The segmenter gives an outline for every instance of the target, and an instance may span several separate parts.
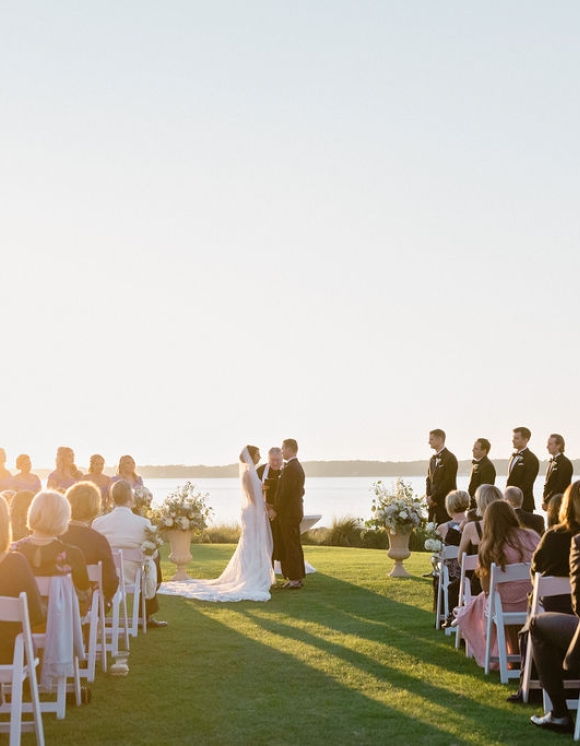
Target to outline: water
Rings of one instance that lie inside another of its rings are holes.
[[[317,526],[328,526],[336,519],[347,517],[366,519],[370,518],[372,495],[370,488],[373,482],[381,479],[387,486],[396,482],[396,478],[388,477],[363,477],[307,477],[304,504],[304,514],[322,514]],[[214,510],[212,524],[239,524],[240,501],[239,478],[199,478],[191,481],[203,492],[208,492],[208,503]],[[186,479],[146,479],[146,485],[154,495],[154,504],[158,504],[173,490],[185,483]],[[425,475],[403,478],[411,485],[418,496],[425,495]],[[458,489],[466,489],[469,481],[469,476],[458,477]],[[502,489],[505,485],[500,477],[498,486]]]

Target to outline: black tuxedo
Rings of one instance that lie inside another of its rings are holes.
[[[287,462],[280,476],[274,502],[274,509],[277,515],[280,532],[281,548],[281,561],[282,573],[288,580],[295,581],[300,580],[305,577],[304,557],[300,539],[300,524],[303,518],[303,503],[305,476],[303,468],[295,457]]]
[[[542,536],[545,531],[545,522],[543,516],[533,513],[528,512],[520,508],[516,508],[515,512],[520,523],[523,527],[533,529],[538,535]]]
[[[496,477],[496,470],[494,465],[488,457],[484,456],[478,461],[473,460],[469,484],[468,489],[469,495],[473,498],[478,487],[483,484],[489,484],[494,485]]]
[[[458,460],[447,448],[443,448],[439,453],[432,456],[429,462],[426,484],[426,495],[430,497],[434,504],[429,506],[429,521],[434,521],[438,524],[451,520],[445,508],[445,498],[450,491],[457,489],[457,482]]]
[[[543,491],[542,505],[545,509],[548,502],[554,495],[563,493],[567,487],[571,484],[573,472],[573,466],[571,461],[563,454],[557,454],[559,455],[549,462],[546,473],[546,478]]]
[[[509,464],[509,471],[506,486],[517,486],[523,491],[523,499],[522,508],[529,512],[533,512],[535,508],[533,493],[533,485],[539,471],[539,462],[537,457],[527,447],[516,455],[512,455]]]

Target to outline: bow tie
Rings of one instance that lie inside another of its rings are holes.
[[[473,459],[472,462],[473,466],[474,465],[479,463],[479,460],[477,460]]]
[[[557,457],[553,457],[550,459],[550,463],[555,462],[557,459]]]
[[[517,451],[512,454],[513,459],[514,458],[519,457],[521,452]]]

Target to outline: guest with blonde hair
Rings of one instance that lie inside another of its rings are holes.
[[[92,588],[88,578],[85,559],[82,552],[78,547],[63,543],[60,538],[67,529],[71,514],[71,509],[68,501],[61,493],[53,491],[45,491],[37,494],[32,501],[28,512],[27,525],[32,534],[14,544],[14,549],[23,554],[29,562],[34,575],[45,576],[59,575],[71,573],[73,582],[81,605],[81,612],[88,604]]]
[[[4,498],[0,494],[0,596],[18,597],[22,591],[27,594],[28,609],[31,626],[39,625],[44,619],[44,614],[35,578],[25,558],[17,552],[10,552],[12,537],[8,506]],[[0,664],[12,664],[14,648],[14,640],[21,631],[21,625],[17,623],[1,622],[0,627]]]
[[[13,541],[17,541],[29,535],[29,531],[27,523],[27,516],[30,505],[34,497],[33,491],[27,490],[20,490],[14,496],[10,504],[10,513]]]
[[[19,471],[12,477],[12,487],[15,491],[28,490],[35,494],[39,492],[42,488],[41,481],[39,477],[31,472],[32,466],[30,456],[26,454],[19,454],[16,459],[16,467]]]
[[[89,526],[99,513],[101,504],[101,494],[96,485],[91,482],[79,482],[68,489],[65,495],[71,507],[71,518],[66,531],[60,538],[65,542],[81,549],[87,565],[102,563],[103,590],[106,602],[110,603],[118,587],[119,582],[110,546],[106,537]]]
[[[71,448],[62,446],[58,448],[55,462],[57,467],[48,477],[47,489],[57,491],[63,493],[71,486],[83,478],[82,472],[76,467],[75,462],[74,452]]]

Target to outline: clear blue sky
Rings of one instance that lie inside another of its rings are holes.
[[[580,5],[570,0],[547,2],[294,2],[43,2],[0,0],[0,151],[3,354],[0,441],[10,458],[28,451],[37,465],[50,465],[57,445],[71,445],[82,465],[94,451],[111,463],[128,451],[140,463],[232,463],[245,441],[266,448],[286,437],[297,437],[303,459],[411,459],[428,457],[427,430],[442,426],[456,455],[467,458],[474,438],[488,436],[497,459],[510,455],[512,428],[523,423],[534,431],[530,445],[542,458],[550,431],[566,436],[569,456],[580,457],[578,398],[579,241]]]

